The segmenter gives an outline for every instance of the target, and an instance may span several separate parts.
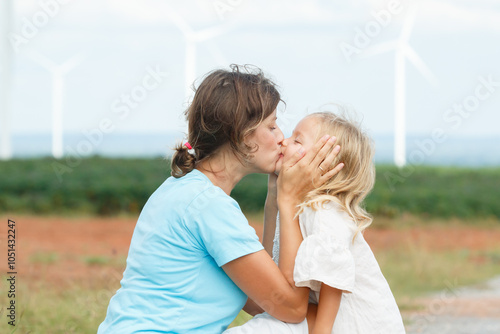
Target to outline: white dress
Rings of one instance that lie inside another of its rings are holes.
[[[375,334],[379,333],[388,334],[397,334],[406,333],[398,307],[387,282],[370,248],[364,239],[362,234],[358,233],[353,243],[353,238],[356,231],[356,225],[347,213],[342,210],[338,204],[329,201],[320,209],[316,211],[310,208],[306,208],[299,217],[300,228],[304,239],[299,248],[295,262],[294,279],[297,286],[311,288],[310,302],[318,303],[321,282],[344,291],[332,331],[335,334],[353,334],[360,333]],[[240,333],[269,333],[249,324],[253,319],[238,328],[251,327],[253,331],[243,331]],[[279,246],[279,222],[277,222],[277,231],[274,242],[273,253],[273,260],[278,261],[275,250]],[[288,333],[303,333],[292,329]],[[262,318],[256,319],[262,323]]]

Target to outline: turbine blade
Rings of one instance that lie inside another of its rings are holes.
[[[404,21],[400,36],[400,41],[406,44],[409,40],[414,24],[418,8],[418,4],[414,4],[409,7],[406,17],[405,16]]]
[[[164,6],[168,7],[165,13],[175,26],[181,31],[183,35],[187,36],[191,36],[193,34],[193,30],[191,28],[188,24],[179,13],[165,2]]]
[[[75,67],[82,62],[85,57],[83,55],[79,54],[75,56],[66,61],[62,64],[58,66],[58,69],[61,73],[63,75],[67,73],[73,69]]]
[[[34,61],[46,69],[52,72],[53,71],[57,68],[57,64],[53,61],[47,57],[35,51],[31,51],[33,52],[29,52],[28,56]]]
[[[225,26],[215,26],[213,27],[212,27],[195,32],[194,33],[194,39],[197,41],[202,41],[214,38],[227,32],[228,28]]]
[[[404,53],[405,55],[408,59],[426,79],[432,86],[436,87],[440,84],[438,79],[427,66],[424,62],[413,49],[408,45],[405,46]]]
[[[368,58],[378,54],[380,54],[396,50],[398,46],[398,42],[396,41],[391,41],[387,42],[383,42],[368,48],[362,51],[360,58]]]

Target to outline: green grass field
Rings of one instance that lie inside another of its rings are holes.
[[[0,190],[0,212],[30,213],[39,214],[74,214],[97,215],[138,214],[149,196],[170,174],[169,161],[161,158],[153,159],[112,159],[93,157],[75,162],[70,159],[65,160],[43,159],[14,160],[0,163]],[[453,217],[468,218],[472,221],[476,218],[500,218],[500,191],[500,168],[471,169],[467,168],[425,167],[398,169],[394,167],[378,165],[375,187],[366,200],[366,206],[369,212],[381,216],[394,217],[406,212],[427,217]],[[257,212],[262,210],[266,194],[267,176],[254,174],[246,177],[236,186],[231,195],[237,200],[243,210],[247,212]]]

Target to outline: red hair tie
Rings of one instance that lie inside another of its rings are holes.
[[[190,142],[186,142],[185,145],[190,151],[192,148],[192,146],[188,143]]]

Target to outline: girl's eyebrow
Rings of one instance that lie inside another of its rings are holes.
[[[296,135],[296,137],[299,137],[304,135],[299,131],[295,130],[294,132]]]

